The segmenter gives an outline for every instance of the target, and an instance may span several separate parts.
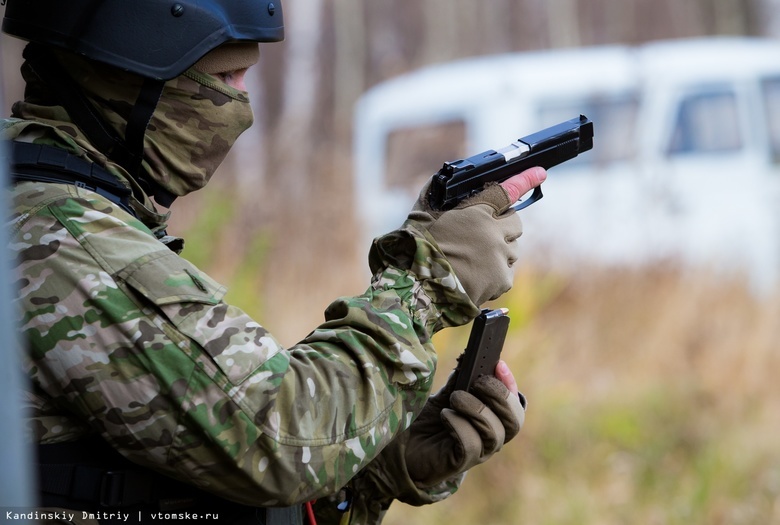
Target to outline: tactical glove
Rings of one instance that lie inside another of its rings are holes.
[[[511,288],[514,275],[513,265],[519,259],[519,246],[517,239],[522,235],[522,224],[518,215],[512,211],[507,211],[512,203],[506,190],[499,185],[488,186],[484,191],[460,203],[453,209],[446,211],[434,211],[428,203],[427,194],[430,184],[429,180],[400,231],[375,240],[374,253],[404,268],[409,268],[412,262],[410,258],[414,248],[413,242],[406,242],[406,260],[403,253],[404,241],[400,232],[413,230],[433,240],[446,258],[469,298],[478,306],[489,300],[497,298]]]
[[[518,433],[523,424],[526,402],[522,395],[515,395],[493,376],[483,376],[476,380],[470,392],[454,391],[456,374],[453,373],[444,387],[428,400],[420,415],[407,430],[399,435],[381,451],[379,455],[350,482],[353,498],[350,523],[378,523],[394,500],[417,506],[441,501],[457,491],[467,469],[485,461]]]
[[[492,376],[480,376],[473,384],[469,392],[454,389],[456,374],[453,373],[444,388],[428,400],[420,415],[413,423],[408,431],[409,435],[405,456],[407,468],[411,478],[419,486],[432,486],[449,479],[485,461],[516,435],[523,426],[526,402],[522,394],[516,396],[498,379]]]

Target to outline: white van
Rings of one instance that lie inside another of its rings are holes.
[[[422,183],[446,161],[502,147],[527,134],[582,114],[594,122],[594,149],[550,171],[544,190],[545,199],[522,211],[527,255],[549,265],[572,265],[584,260],[608,264],[630,264],[676,259],[693,264],[748,272],[757,288],[770,286],[780,273],[780,42],[737,37],[656,42],[638,47],[607,47],[520,53],[484,57],[427,67],[375,86],[362,97],[356,108],[354,131],[354,164],[357,206],[366,235],[373,236],[396,227],[403,220]]]

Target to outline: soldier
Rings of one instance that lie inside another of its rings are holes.
[[[304,508],[310,523],[377,523],[395,498],[417,505],[439,501],[456,491],[467,469],[488,459],[521,430],[525,405],[509,369],[501,362],[494,377],[482,377],[468,393],[447,386],[429,398],[437,360],[430,336],[443,328],[466,324],[479,313],[479,305],[510,289],[521,226],[516,213],[504,213],[521,194],[544,181],[544,169],[532,169],[443,214],[428,209],[424,191],[402,228],[376,240],[369,255],[373,278],[364,295],[336,300],[326,309],[324,322],[293,348],[284,348],[259,324],[223,300],[226,289],[179,256],[181,241],[166,234],[167,208],[176,197],[203,188],[235,140],[253,121],[242,75],[258,59],[258,44],[283,38],[282,10],[278,0],[105,0],[8,0],[2,30],[29,42],[24,52],[25,95],[0,128],[12,154],[13,208],[10,246],[17,260],[19,326],[28,348],[23,361],[31,383],[23,401],[30,409],[29,432],[38,449],[42,508],[70,509],[83,522],[152,521],[215,514],[225,523],[302,523]]]

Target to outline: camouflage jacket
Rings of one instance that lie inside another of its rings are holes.
[[[360,489],[352,523],[376,523],[386,503],[370,511],[366,502],[389,501],[400,494],[372,494],[382,483],[361,482],[361,475],[382,479],[382,463],[373,461],[384,447],[411,424],[429,395],[437,361],[430,337],[439,329],[468,323],[479,311],[462,290],[449,265],[430,238],[410,227],[404,233],[415,246],[410,270],[380,263],[368,289],[361,296],[336,299],[326,310],[324,322],[293,348],[283,348],[260,324],[223,300],[226,289],[158,241],[147,224],[98,195],[73,185],[24,182],[11,187],[10,248],[16,258],[19,324],[27,349],[23,363],[31,384],[24,401],[32,410],[29,426],[32,440],[44,443],[71,441],[96,433],[134,462],[238,502],[258,506],[290,505],[332,495],[351,482]],[[89,158],[83,149],[53,125],[11,118],[0,122],[0,138],[54,144]],[[421,489],[404,479],[416,505],[446,497],[457,485]]]

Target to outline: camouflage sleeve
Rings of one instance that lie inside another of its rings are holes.
[[[348,493],[335,495],[317,502],[317,525],[338,525],[346,521],[351,525],[369,525],[381,523],[391,504],[397,500],[412,506],[420,506],[435,503],[446,499],[458,490],[466,476],[466,472],[456,475],[433,486],[422,486],[413,481],[407,469],[406,453],[409,431],[400,434],[368,465],[359,472],[349,483]],[[340,505],[344,508],[343,512],[339,510]],[[346,499],[348,506],[342,504]]]
[[[67,441],[87,432],[98,432],[131,460],[242,503],[261,506],[294,504],[337,492],[410,424],[427,399],[437,359],[429,337],[443,327],[467,323],[479,312],[458,286],[448,265],[434,245],[422,235],[409,234],[415,246],[415,264],[405,270],[379,263],[370,288],[361,296],[336,300],[326,311],[326,321],[292,349],[284,349],[261,325],[222,300],[226,290],[188,262],[159,244],[142,225],[95,194],[76,187],[27,183],[16,186],[12,249],[17,254],[22,328],[30,347],[26,365],[40,409],[31,423],[37,439],[43,442]]]

